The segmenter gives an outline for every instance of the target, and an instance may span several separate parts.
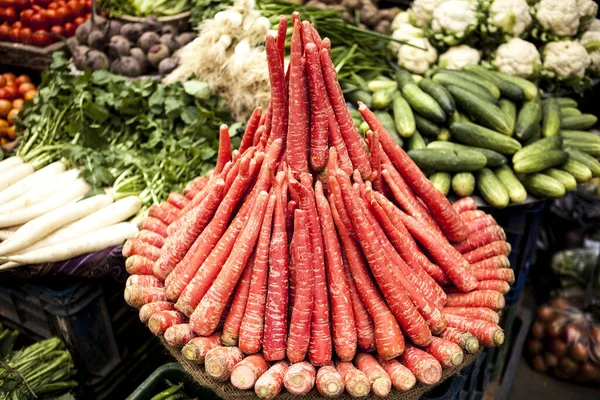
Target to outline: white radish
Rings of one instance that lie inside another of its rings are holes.
[[[0,230],[0,240],[5,241],[6,241],[12,237],[13,235],[14,237],[15,232],[11,230]]]
[[[66,171],[66,166],[61,162],[55,162],[14,183],[9,187],[0,192],[0,204],[5,203],[10,200],[15,199],[46,180],[50,177]]]
[[[14,167],[18,165],[23,164],[24,160],[20,157],[16,156],[12,157],[10,157],[0,162],[0,173],[3,173],[10,168]]]
[[[63,189],[37,204],[6,214],[0,214],[0,228],[9,227],[13,225],[22,224],[32,220],[59,207],[77,200],[86,194],[92,187],[81,178],[73,182]]]
[[[6,257],[7,260],[22,264],[38,264],[63,261],[81,255],[96,252],[112,246],[120,245],[130,238],[136,237],[139,232],[137,227],[132,223],[124,222],[97,230],[75,239],[59,244],[39,249],[27,254]],[[0,270],[7,269],[5,266],[0,266]]]
[[[62,227],[58,230],[37,242],[26,248],[21,249],[18,253],[24,254],[37,249],[53,245],[62,243],[80,236],[117,223],[125,221],[137,213],[141,207],[141,200],[136,196],[130,196],[119,200],[79,220]]]
[[[4,204],[0,205],[0,213],[9,213],[39,203],[53,194],[59,191],[73,181],[80,175],[80,170],[73,169],[49,178],[38,186],[30,189],[30,190],[18,197]]]
[[[20,164],[2,172],[0,176],[0,190],[3,190],[27,176],[32,174],[35,170],[32,164]]]
[[[26,247],[45,237],[65,225],[78,220],[110,204],[114,201],[113,197],[109,195],[98,195],[80,201],[74,204],[69,203],[32,220],[21,227],[15,234],[10,241],[0,244],[0,256],[13,253]]]

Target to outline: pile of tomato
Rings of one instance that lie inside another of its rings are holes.
[[[73,36],[77,27],[86,21],[90,15],[93,0],[0,0],[0,41],[7,41],[44,47],[63,39]]]
[[[14,120],[23,107],[24,100],[33,100],[37,92],[36,86],[32,83],[30,78],[26,75],[21,75],[17,77],[11,73],[5,73],[0,75],[0,145],[13,141],[16,137]]]

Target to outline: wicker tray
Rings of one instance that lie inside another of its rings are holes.
[[[220,397],[228,400],[257,399],[254,391],[237,389],[228,382],[218,382],[209,377],[204,371],[202,367],[194,364],[189,361],[182,356],[180,349],[169,345],[161,338],[163,344],[171,354],[196,381],[197,383],[214,391]],[[391,400],[414,400],[418,399],[425,393],[435,388],[417,383],[415,387],[407,392],[398,391],[394,389],[386,399]],[[469,365],[479,357],[480,351],[474,354],[466,355],[464,361],[460,366],[448,369],[444,369],[440,384],[449,378],[455,375],[463,368]],[[302,396],[302,399],[315,400],[321,400],[324,398],[314,389],[306,395]],[[275,398],[281,400],[296,400],[300,397],[283,391]],[[344,394],[337,399],[346,400],[352,400],[355,399],[347,394]],[[372,394],[362,399],[380,399]]]
[[[0,65],[7,65],[35,70],[44,70],[48,68],[52,61],[52,53],[63,49],[67,46],[65,41],[60,41],[49,46],[43,47],[7,42],[0,42]]]
[[[191,11],[186,11],[176,15],[170,16],[156,17],[161,24],[173,26],[175,28],[180,32],[186,32],[189,27],[189,18],[191,14]],[[120,16],[114,16],[110,18],[120,21],[124,23],[132,23],[143,22],[145,18],[141,17],[124,15]]]

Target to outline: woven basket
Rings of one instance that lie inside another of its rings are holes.
[[[35,70],[44,70],[48,68],[52,61],[52,53],[64,49],[66,45],[66,41],[61,41],[45,47],[40,47],[18,43],[4,42],[0,42],[0,65],[7,65]]]
[[[180,349],[169,345],[161,338],[162,343],[183,367],[196,381],[200,385],[208,388],[212,390],[220,397],[227,400],[237,400],[256,399],[257,397],[253,390],[240,390],[234,387],[228,382],[218,382],[214,380],[205,373],[202,367],[194,364],[182,356]],[[407,392],[398,391],[394,389],[386,399],[393,400],[414,400],[418,399],[425,393],[433,389],[433,386],[427,386],[417,383],[414,388]],[[440,384],[457,373],[463,368],[469,365],[479,357],[480,351],[474,354],[467,355],[461,365],[450,369],[444,369]],[[322,400],[323,398],[315,388],[312,391],[302,397],[302,399],[313,400]],[[284,390],[277,397],[278,400],[298,400],[299,396],[289,393]],[[346,400],[354,400],[354,398],[346,394],[344,394],[337,399]],[[362,399],[380,399],[372,394]]]

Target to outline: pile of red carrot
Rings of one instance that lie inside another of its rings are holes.
[[[289,69],[283,70],[284,40],[267,37],[266,48],[271,84],[271,102],[266,112],[256,109],[250,118],[239,149],[232,151],[227,126],[221,126],[218,161],[212,172],[189,183],[181,194],[172,193],[166,201],[152,208],[140,228],[140,237],[128,241],[124,248],[129,279],[125,291],[126,302],[140,310],[140,319],[172,346],[181,347],[183,356],[196,364],[204,364],[207,374],[221,381],[229,380],[238,389],[254,389],[259,398],[272,398],[285,387],[290,393],[305,394],[315,386],[322,395],[333,398],[345,391],[353,396],[386,396],[393,388],[406,392],[417,382],[430,386],[440,381],[443,368],[461,365],[464,353],[475,353],[481,346],[499,346],[505,337],[498,323],[505,296],[515,278],[507,259],[510,249],[503,230],[468,197],[452,205],[428,180],[363,103],[358,108],[371,129],[363,141],[348,111],[330,55],[330,41],[321,38],[313,26],[294,13]],[[282,17],[278,37],[284,39],[288,21]]]

